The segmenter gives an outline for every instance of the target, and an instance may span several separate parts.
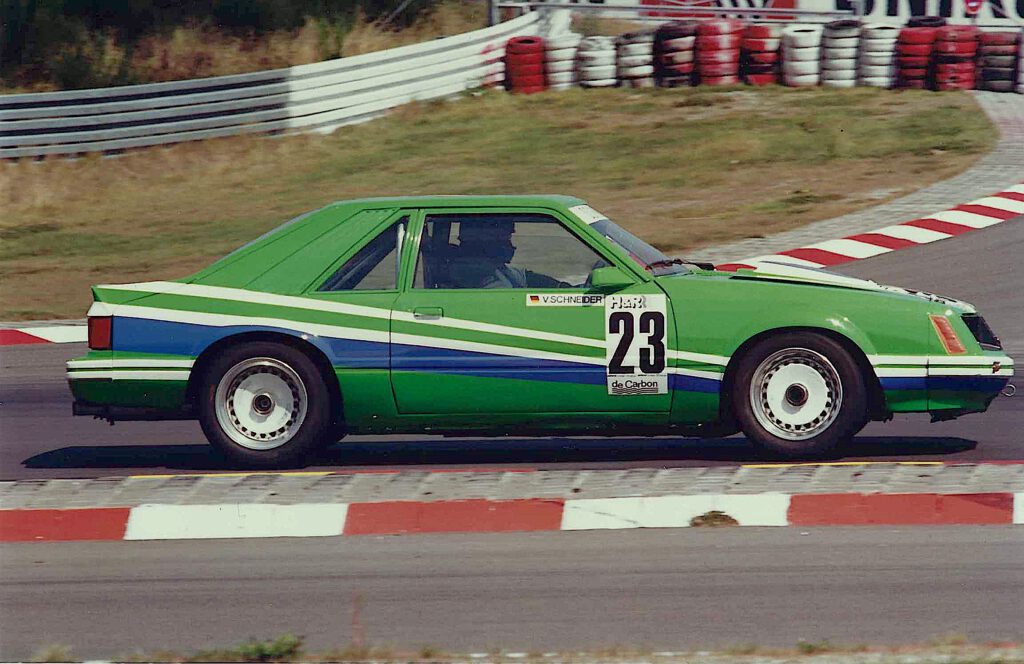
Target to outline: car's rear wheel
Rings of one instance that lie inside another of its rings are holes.
[[[329,392],[322,376],[313,362],[301,351],[282,344],[255,342],[232,347],[220,354],[207,368],[199,396],[199,419],[204,432],[210,443],[233,463],[250,467],[269,468],[299,465],[327,441],[324,435],[331,424]]]
[[[742,358],[734,384],[733,407],[743,432],[756,445],[774,455],[788,458],[821,456],[850,438],[865,420],[867,408],[867,391],[864,378],[856,362],[841,344],[825,336],[811,333],[787,333],[761,341]]]

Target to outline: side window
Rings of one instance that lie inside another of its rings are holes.
[[[408,226],[408,217],[404,217],[387,228],[369,242],[345,263],[318,289],[322,292],[358,290],[397,290],[401,258],[401,250]]]
[[[541,214],[458,214],[428,215],[425,220],[414,281],[414,288],[441,289],[516,288],[585,288],[591,270],[609,264],[554,218]]]

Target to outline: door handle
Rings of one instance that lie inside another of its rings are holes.
[[[443,317],[443,309],[440,307],[417,307],[413,309],[413,315],[414,319],[427,320],[436,320]]]

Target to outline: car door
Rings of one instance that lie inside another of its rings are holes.
[[[411,277],[395,303],[392,318],[392,384],[399,414],[574,413],[667,413],[671,404],[663,359],[673,333],[667,299],[655,283],[623,268],[623,282],[612,294],[588,286],[590,272],[596,267],[613,266],[618,259],[599,242],[574,228],[554,211],[525,209],[427,209],[413,231]],[[624,378],[642,374],[641,359],[647,371],[645,386]]]

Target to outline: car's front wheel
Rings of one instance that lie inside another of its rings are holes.
[[[771,454],[788,458],[820,456],[850,438],[865,420],[867,408],[867,391],[864,378],[856,362],[841,344],[823,335],[799,332],[782,334],[760,342],[742,358],[734,384],[733,406],[736,417],[748,439]]]
[[[293,466],[302,462],[326,442],[324,434],[331,422],[329,392],[322,376],[312,361],[301,351],[282,344],[255,342],[231,347],[217,357],[207,368],[199,396],[199,421],[209,442],[233,463],[249,467],[268,468]]]

